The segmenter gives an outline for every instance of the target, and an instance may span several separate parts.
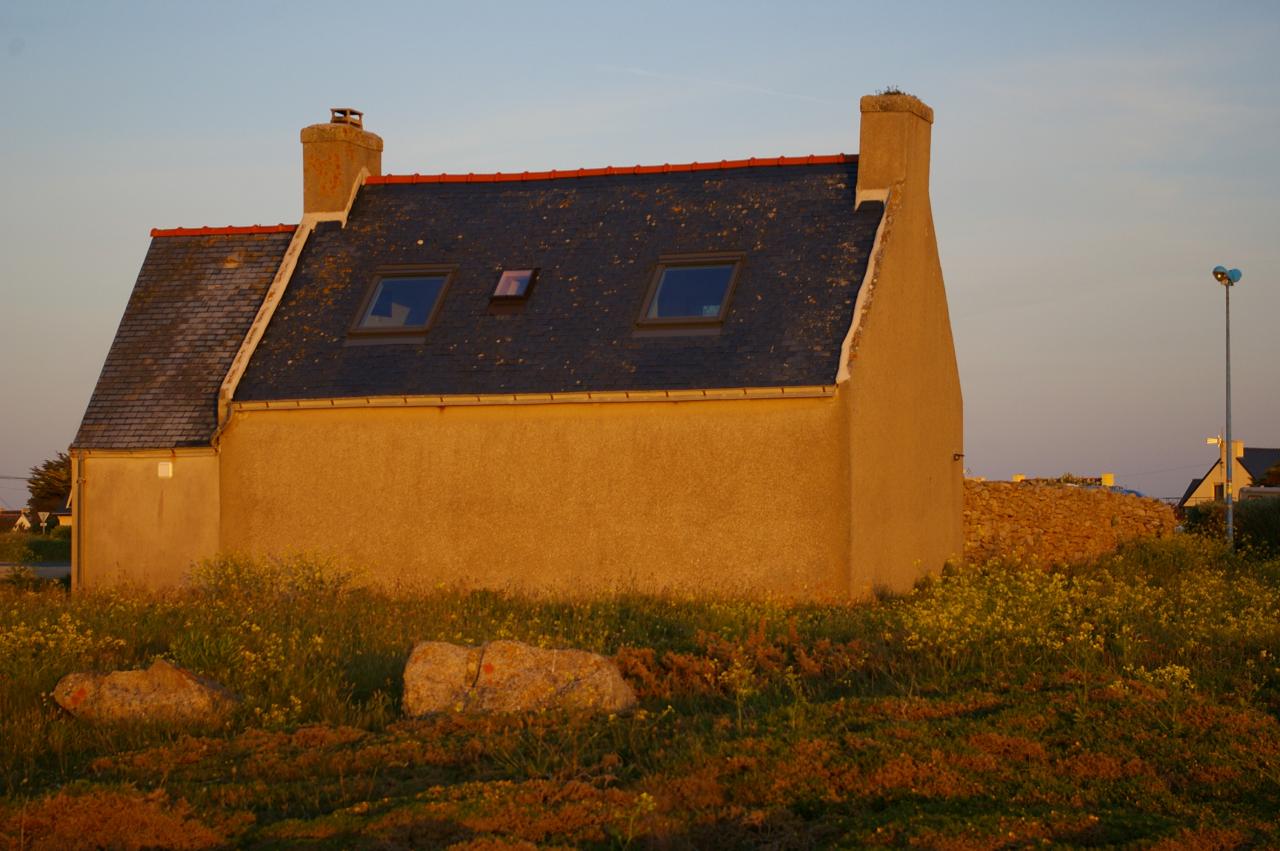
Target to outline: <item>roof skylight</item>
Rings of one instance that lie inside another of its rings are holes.
[[[388,335],[413,333],[426,330],[437,310],[449,277],[447,272],[419,274],[385,275],[376,279],[356,322],[351,333]]]
[[[501,275],[492,295],[493,299],[517,299],[527,297],[532,286],[537,269],[520,269],[518,270],[504,270]]]
[[[658,267],[643,309],[641,324],[712,324],[721,322],[726,315],[741,256],[718,254],[663,258]]]

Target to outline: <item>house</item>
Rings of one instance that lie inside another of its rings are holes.
[[[70,492],[67,497],[63,507],[55,510],[51,514],[49,521],[50,528],[59,527],[71,528],[73,524],[74,514],[73,507],[74,497],[74,493]]]
[[[0,510],[0,532],[12,531],[35,532],[48,532],[57,527],[62,526],[71,527],[73,519],[70,496],[65,507],[43,512],[35,511],[28,507],[14,510]]]
[[[77,589],[127,581],[159,586],[180,582],[191,562],[225,551],[265,556],[304,552],[333,557],[378,579],[579,593],[622,588],[845,599],[908,586],[962,551],[962,400],[929,200],[931,109],[913,96],[863,97],[859,154],[490,174],[382,174],[382,144],[355,110],[334,110],[329,122],[302,129],[304,206],[299,225],[157,229],[74,443],[74,581]],[[345,522],[352,509],[377,505],[377,526]]]
[[[22,508],[17,513],[18,515],[15,519],[11,528],[16,531],[29,532],[37,531],[42,531],[42,521],[38,514],[28,508]]]
[[[1241,500],[1241,490],[1249,487],[1256,482],[1261,482],[1270,468],[1280,463],[1280,448],[1245,447],[1243,441],[1232,441],[1233,456],[1232,481],[1233,501]],[[1191,481],[1178,504],[1179,508],[1200,503],[1223,500],[1225,493],[1225,469],[1223,463],[1223,452],[1218,457],[1204,476]]]

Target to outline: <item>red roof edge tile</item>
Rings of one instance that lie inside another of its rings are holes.
[[[423,175],[419,174],[401,175],[387,174],[365,178],[365,185],[436,183],[484,183],[514,181],[529,181],[621,175],[632,175],[723,170],[757,167],[795,166],[857,163],[858,156],[842,154],[817,155],[729,160],[661,165],[589,168],[532,172],[509,172]]]
[[[261,234],[290,233],[296,230],[297,225],[291,224],[279,224],[277,225],[263,225],[185,228],[181,227],[165,229],[152,228],[149,234],[153,237],[224,235]]]

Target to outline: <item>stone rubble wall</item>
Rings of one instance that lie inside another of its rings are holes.
[[[1015,557],[1052,564],[1073,562],[1114,551],[1121,542],[1146,537],[1172,536],[1176,523],[1172,507],[1159,501],[1103,489],[1030,482],[996,482],[965,480],[965,560],[974,564],[998,557]]]

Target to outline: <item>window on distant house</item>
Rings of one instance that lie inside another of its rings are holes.
[[[739,254],[676,255],[661,258],[644,304],[640,322],[644,324],[718,324],[724,319],[730,302],[741,259]]]
[[[492,294],[493,299],[521,299],[527,297],[532,287],[536,274],[537,269],[522,269],[518,270],[503,270]]]
[[[351,330],[352,334],[395,337],[424,332],[430,325],[439,307],[450,276],[449,269],[433,269],[420,271],[385,273],[376,278]]]

